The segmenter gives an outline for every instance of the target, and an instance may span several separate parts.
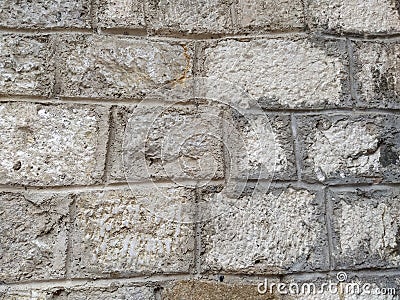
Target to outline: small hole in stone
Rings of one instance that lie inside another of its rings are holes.
[[[13,168],[16,172],[17,171],[21,169],[21,163],[22,162],[18,161],[14,164]]]
[[[219,277],[219,281],[222,282],[224,281],[224,276],[222,275],[220,276]]]

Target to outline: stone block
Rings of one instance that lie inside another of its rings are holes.
[[[108,125],[108,111],[103,107],[96,107],[88,105],[52,105],[23,102],[0,103],[0,145],[2,150],[0,154],[0,184],[7,184],[30,185],[39,186],[64,185],[73,184],[77,185],[90,184],[101,181],[104,170]]]

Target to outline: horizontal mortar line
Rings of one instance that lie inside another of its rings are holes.
[[[31,34],[55,34],[59,33],[76,34],[89,34],[101,36],[125,36],[143,38],[167,40],[167,39],[185,41],[193,40],[204,41],[215,41],[231,39],[258,39],[276,37],[297,34],[316,35],[326,38],[343,40],[347,38],[352,40],[369,41],[396,41],[400,39],[400,33],[364,34],[353,33],[349,32],[345,33],[328,33],[316,30],[306,30],[303,28],[296,28],[285,30],[262,31],[258,34],[248,33],[244,32],[240,33],[211,33],[187,34],[179,31],[171,32],[165,32],[159,31],[154,33],[153,31],[148,29],[116,27],[117,28],[104,28],[100,27],[95,29],[93,28],[61,27],[43,28],[32,28],[10,27],[0,26],[0,34],[10,34],[14,33]]]
[[[216,179],[200,181],[189,179],[172,180],[162,179],[153,181],[147,180],[131,182],[117,182],[102,184],[80,185],[58,186],[30,186],[26,185],[22,186],[14,185],[0,185],[0,192],[27,192],[50,193],[86,192],[95,191],[107,191],[127,189],[138,187],[143,187],[145,188],[157,186],[162,187],[174,187],[176,185],[189,188],[199,188],[217,185],[226,185],[226,179]],[[354,190],[355,188],[368,189],[387,189],[395,187],[396,188],[400,187],[400,183],[385,183],[381,184],[359,183],[347,183],[327,185],[322,183],[314,182],[309,182],[294,180],[280,180],[258,179],[250,179],[246,180],[240,179],[231,180],[231,182],[254,184],[269,185],[272,187],[279,188],[288,187],[318,189],[326,188],[338,190]]]
[[[348,39],[358,41],[398,41],[400,38],[400,33],[390,33],[374,34],[370,34],[366,33],[364,34],[350,33],[352,32],[338,34],[322,32],[315,32],[317,33],[324,37],[336,39]]]
[[[176,273],[174,274],[166,274],[144,275],[140,275],[125,277],[101,278],[89,279],[91,278],[78,278],[64,279],[36,280],[20,282],[7,283],[2,286],[11,288],[11,290],[30,289],[47,289],[59,287],[73,288],[76,287],[107,287],[113,283],[117,283],[124,285],[147,284],[151,283],[187,280],[193,279],[193,274],[185,273]]]
[[[152,181],[148,180],[129,182],[128,181],[103,184],[80,185],[58,186],[32,186],[26,185],[22,186],[14,185],[0,185],[0,192],[31,192],[50,193],[54,193],[61,192],[59,193],[72,192],[83,192],[107,190],[123,189],[127,189],[135,187],[152,187],[156,186],[165,187],[170,187],[178,185],[184,187],[191,187],[195,188],[211,182],[213,184],[224,184],[226,180],[220,179],[215,179],[211,180],[199,181],[189,179],[173,180],[161,180]]]
[[[66,33],[75,33],[84,34],[93,33],[93,28],[63,27],[42,28],[12,27],[0,26],[0,34],[16,33],[35,34],[45,34]]]
[[[400,114],[400,109],[394,108],[373,108],[357,107],[352,108],[319,108],[311,109],[297,108],[299,109],[293,108],[287,109],[283,108],[279,108],[273,109],[262,108],[263,112],[268,113],[286,113],[299,114],[307,115],[330,114],[341,114],[339,113],[347,114],[352,113],[366,114],[370,113],[383,114]]]
[[[105,98],[73,97],[57,97],[51,98],[38,96],[20,95],[0,95],[0,102],[29,102],[49,104],[70,104],[72,103],[88,105],[99,105],[108,106],[112,105],[129,106],[135,106],[139,104],[145,106],[179,106],[199,104],[202,99],[188,99],[187,101],[173,101],[163,100],[159,98],[146,98],[142,99],[136,98],[110,99]],[[308,115],[331,114],[347,114],[351,113],[364,114],[372,113],[381,114],[400,114],[400,108],[367,108],[363,107],[347,108],[317,108],[313,109],[295,108],[259,108],[241,109],[240,111],[244,113],[255,114],[287,114]],[[211,99],[203,99],[205,101],[209,101],[218,103],[218,101]]]

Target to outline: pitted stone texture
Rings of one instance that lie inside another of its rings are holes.
[[[181,281],[165,288],[165,289],[162,293],[162,300],[190,300],[194,299],[199,300],[244,300],[242,299],[251,300],[268,300],[279,299],[278,296],[271,294],[262,294],[258,293],[256,285],[244,284],[227,284],[203,281]]]
[[[300,28],[304,27],[304,18],[302,1],[298,0],[286,0],[282,1],[264,0],[239,0],[236,5],[237,9],[237,15],[239,27],[243,30],[251,32],[255,30],[260,31],[293,29],[294,28]]]
[[[203,194],[203,201],[208,202],[215,217],[203,226],[202,243],[204,250],[202,257],[203,270],[235,272],[263,272],[284,273],[288,271],[323,269],[327,267],[327,246],[324,214],[321,194],[313,191],[289,189],[273,189],[269,191],[257,191],[252,194],[246,192],[237,198],[227,199],[224,194]],[[213,205],[222,201],[228,205]],[[226,208],[231,204],[231,209]]]
[[[355,65],[355,79],[357,84],[358,100],[360,106],[367,107],[379,107],[400,108],[400,43],[389,43],[353,42]]]
[[[151,91],[168,83],[180,85],[191,75],[192,55],[191,46],[172,42],[160,42],[128,37],[83,35],[66,37],[61,41],[60,50],[60,64],[65,67],[60,71],[61,85],[61,95],[74,97],[121,98],[142,97]]]
[[[400,32],[400,5],[394,0],[367,0],[309,0],[307,9],[310,27],[319,30],[327,32],[342,32],[369,33],[389,33]]]
[[[98,26],[105,28],[134,28],[132,29],[144,28],[145,26],[144,4],[142,0],[98,0]]]
[[[301,116],[298,121],[299,129],[300,150],[302,154],[302,175],[305,180],[325,182],[329,184],[342,183],[368,182],[372,183],[387,182],[399,182],[400,178],[399,172],[400,168],[400,118],[395,115],[370,115],[355,114],[351,115],[315,116]]]
[[[163,0],[159,1],[146,1],[146,8],[148,22],[148,26],[155,31],[164,33],[180,31],[186,33],[216,33],[229,32],[232,22],[230,17],[231,13],[232,0],[203,0],[199,1],[187,0]]]
[[[275,179],[286,180],[295,179],[296,173],[294,151],[292,139],[290,116],[286,115],[272,115],[262,114],[244,115],[235,110],[230,110],[225,114],[224,121],[224,144],[226,148],[226,161],[229,174],[227,175],[232,179]]]
[[[52,92],[54,80],[54,68],[52,62],[52,53],[49,36],[34,36],[24,35],[6,34],[0,36],[0,93],[13,95],[17,94],[44,96],[49,96]]]
[[[208,106],[200,107],[190,105],[177,107],[165,106],[146,107],[140,106],[134,108],[120,107],[115,109],[113,113],[115,135],[111,144],[110,175],[110,181],[117,181],[126,180],[130,182],[152,179],[168,179],[177,180],[182,179],[205,180],[222,178],[224,174],[223,165],[222,142],[221,132],[222,120],[219,110]]]
[[[50,105],[20,102],[0,103],[0,145],[2,150],[0,154],[0,184],[47,185],[88,184],[100,181],[103,174],[105,158],[105,147],[107,135],[107,128],[108,114],[105,108],[80,105]]]
[[[267,108],[276,107],[294,108],[301,107],[325,107],[348,106],[349,98],[346,94],[348,89],[348,76],[345,49],[344,43],[336,41],[308,39],[298,37],[289,39],[280,38],[245,41],[228,40],[214,44],[204,50],[204,75],[219,80],[224,80],[242,88],[262,106]],[[242,103],[241,99],[230,99],[231,103],[237,101]],[[230,93],[221,87],[221,94]],[[254,105],[248,102],[241,105]]]
[[[12,0],[4,0],[0,2],[0,26],[8,27],[27,28],[46,28],[63,27],[86,28],[90,27],[90,0],[75,0],[59,1],[37,0],[33,1],[25,0],[18,1]]]
[[[361,190],[344,192],[334,191],[330,191],[328,195],[333,207],[333,221],[332,219],[334,233],[333,244],[333,257],[338,268],[364,268],[371,267],[375,268],[380,267],[386,268],[400,266],[400,226],[399,222],[400,216],[400,191],[397,187],[392,190],[381,190],[375,191]]]
[[[2,192],[0,196],[0,281],[11,282],[23,280],[37,280],[63,278],[65,274],[65,270],[67,243],[67,232],[69,213],[69,204],[72,198],[67,195],[37,194],[8,193]]]
[[[38,290],[40,289],[14,290],[10,290],[3,293],[0,288],[0,300],[50,300],[54,299],[61,300],[101,300],[118,299],[141,300],[155,300],[153,289],[146,287],[122,287],[116,285],[108,287],[89,287],[67,288],[62,287],[58,288],[53,288]]]
[[[170,221],[172,219],[162,219],[166,217],[173,217],[164,215],[163,208],[167,210],[169,205],[189,203],[194,203],[194,192],[183,188],[173,187],[160,187],[151,186],[140,188],[133,188],[129,190],[121,190],[84,193],[77,196],[76,220],[74,226],[73,238],[72,273],[77,276],[103,277],[113,275],[145,274],[163,272],[167,273],[188,272],[193,262],[194,238],[194,230],[193,225]],[[185,212],[175,211],[174,219],[179,220]]]

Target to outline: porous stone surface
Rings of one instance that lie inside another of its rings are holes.
[[[400,32],[400,6],[397,1],[391,0],[384,0],[380,1],[372,0],[364,1],[366,0],[309,0],[307,10],[309,25],[314,29],[330,32],[338,32],[371,33],[369,34],[380,33],[389,33]]]
[[[304,12],[302,1],[296,0],[289,1],[289,0],[280,1],[266,0],[239,0],[236,5],[237,15],[237,22],[239,25],[240,30],[249,32],[255,30],[259,31],[280,30],[284,30],[304,27]]]
[[[331,190],[328,195],[329,198],[332,203],[333,211],[332,224],[334,233],[333,244],[334,260],[338,268],[393,267],[398,267],[400,264],[400,227],[398,222],[400,215],[399,188],[394,188],[391,190],[373,190],[339,191]]]
[[[0,34],[0,93],[8,95],[18,95],[23,94],[28,95],[49,96],[52,92],[54,81],[54,67],[52,61],[52,52],[50,44],[50,37],[46,35],[35,36],[18,34]]]
[[[45,0],[37,0],[33,1],[25,0],[18,1],[12,0],[4,0],[0,2],[0,26],[22,28],[50,28],[61,27],[84,28],[90,27],[90,0],[49,1]]]
[[[353,48],[355,64],[355,74],[354,76],[357,87],[358,105],[364,107],[400,108],[400,43],[366,42],[353,42]]]
[[[98,10],[98,26],[102,28],[132,28],[136,29],[145,27],[144,1],[140,0],[97,0]]]
[[[64,278],[65,274],[65,269],[67,245],[67,232],[68,226],[70,196],[64,195],[22,193],[0,192],[0,282],[15,282],[20,281]]]
[[[162,293],[162,300],[189,300],[193,299],[200,300],[240,300],[244,299],[253,300],[268,300],[279,299],[278,296],[271,294],[262,294],[258,293],[256,285],[244,284],[228,284],[203,281],[182,281],[166,287]]]
[[[11,102],[0,104],[0,144],[1,148],[0,157],[0,184],[40,185],[90,184],[99,181],[103,175],[105,156],[105,150],[107,131],[108,114],[106,108],[81,105],[49,105],[25,102]]]
[[[120,107],[113,112],[115,128],[116,133],[111,145],[110,168],[110,181],[139,181],[153,179],[168,179],[175,180],[184,179],[203,180],[218,179],[224,176],[221,132],[222,120],[219,109],[206,106],[198,107],[193,105],[181,106],[173,106],[167,105],[163,106],[147,107],[141,105],[134,108]]]
[[[385,182],[398,182],[400,162],[399,151],[399,118],[395,115],[385,115],[375,114],[371,115],[353,114],[354,115],[306,116],[298,117],[300,150],[302,154],[302,175],[305,180],[324,182],[330,184],[364,182],[374,183]]]
[[[289,115],[258,114],[248,115],[232,109],[226,112],[224,118],[224,144],[226,148],[226,156],[225,160],[229,174],[226,176],[232,179],[272,179],[288,180],[296,178],[296,172],[294,150],[292,140],[291,124]]]
[[[158,32],[165,33],[173,32],[196,33],[214,33],[229,32],[232,26],[231,13],[233,0],[204,0],[198,1],[178,0],[168,1],[145,1],[145,8],[147,15],[147,23],[149,28]]]
[[[193,224],[184,224],[194,220],[187,216],[193,209],[190,204],[194,202],[194,193],[184,188],[172,187],[150,187],[133,187],[129,190],[117,190],[82,193],[77,195],[76,204],[76,213],[73,231],[72,268],[72,273],[76,276],[104,277],[113,275],[146,274],[163,272],[167,273],[188,272],[193,264],[194,236]],[[165,207],[171,206],[170,215]]]
[[[229,194],[217,193],[203,193],[203,201],[209,204],[208,209],[216,216],[203,225],[202,236],[203,253],[202,258],[202,266],[203,270],[258,273],[263,272],[284,273],[289,271],[323,269],[327,267],[327,245],[324,212],[321,196],[318,192],[291,188],[273,188],[269,191],[263,187],[245,191],[238,197],[231,199]]]
[[[345,95],[348,90],[348,77],[345,45],[340,41],[333,41],[302,38],[287,38],[260,39],[247,41],[227,40],[211,45],[205,49],[202,63],[204,75],[217,80],[227,81],[235,86],[240,86],[252,98],[265,108],[280,107],[290,108],[309,107],[333,107],[349,105],[349,96]],[[222,89],[220,93],[226,93]]]
[[[60,92],[62,96],[75,97],[114,98],[134,98],[143,97],[150,92],[167,84],[182,85],[191,74],[193,53],[190,44],[182,42],[159,42],[141,38],[110,36],[78,35],[72,35],[61,39],[59,47],[59,62],[63,67],[60,71]]]
[[[50,300],[54,299],[65,300],[100,300],[119,299],[142,300],[155,300],[154,292],[152,288],[148,287],[127,287],[115,285],[104,287],[84,287],[66,288],[64,287],[43,289],[9,290],[2,293],[0,288],[0,300]]]

